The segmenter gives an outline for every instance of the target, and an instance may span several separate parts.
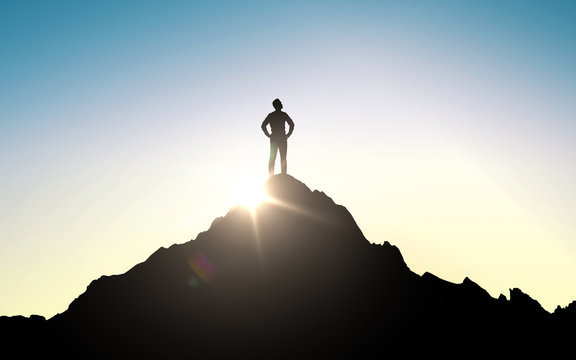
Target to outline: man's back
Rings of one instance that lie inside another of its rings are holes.
[[[271,136],[282,136],[286,135],[285,129],[285,125],[286,121],[290,126],[293,126],[293,121],[288,115],[288,114],[280,110],[275,110],[277,111],[272,112],[266,117],[265,122],[269,123],[271,128]]]

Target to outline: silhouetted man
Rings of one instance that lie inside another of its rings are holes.
[[[261,127],[265,135],[270,138],[270,143],[269,172],[269,176],[273,176],[276,157],[278,150],[280,151],[281,165],[281,170],[285,175],[287,172],[287,138],[291,136],[294,128],[294,123],[287,113],[281,111],[283,105],[279,99],[275,99],[272,104],[275,109],[275,111],[269,114],[262,123]],[[285,132],[285,123],[288,123],[289,127],[288,133]],[[268,132],[267,125],[270,124],[271,133]]]

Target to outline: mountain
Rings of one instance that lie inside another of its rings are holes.
[[[74,300],[66,311],[47,320],[40,317],[1,317],[0,324],[4,347],[21,355],[46,355],[68,358],[104,357],[109,358],[277,358],[345,356],[368,358],[433,355],[453,357],[508,355],[533,355],[539,352],[566,354],[575,335],[576,302],[551,314],[519,289],[511,289],[509,297],[495,298],[467,277],[459,284],[449,282],[429,273],[419,275],[410,270],[397,247],[387,242],[381,245],[369,242],[346,209],[321,192],[312,190],[289,175],[277,175],[266,181],[265,188],[271,200],[260,205],[254,212],[242,207],[233,208],[194,240],[160,249],[122,275],[103,276],[92,282],[84,293]]]

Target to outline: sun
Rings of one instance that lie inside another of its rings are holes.
[[[231,185],[231,189],[232,206],[242,206],[248,208],[253,213],[260,204],[268,200],[268,197],[264,190],[264,186],[265,178],[261,178],[254,176],[242,175],[233,180]]]

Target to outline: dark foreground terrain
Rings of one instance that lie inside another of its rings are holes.
[[[267,181],[266,188],[274,201],[263,204],[253,213],[243,208],[234,208],[225,216],[215,220],[208,231],[202,233],[194,240],[159,250],[124,274],[102,277],[92,282],[84,293],[72,302],[66,311],[47,320],[41,317],[0,317],[0,328],[3,352],[15,354],[14,358],[33,356],[56,356],[60,358],[296,358],[347,356],[357,358],[376,358],[435,355],[462,358],[482,356],[492,357],[569,354],[576,335],[576,302],[551,314],[519,289],[511,289],[508,297],[493,298],[477,284],[467,278],[457,285],[427,273],[421,276],[410,271],[397,247],[387,243],[379,245],[368,242],[348,211],[321,192],[310,190],[306,185],[287,175],[278,175]]]

